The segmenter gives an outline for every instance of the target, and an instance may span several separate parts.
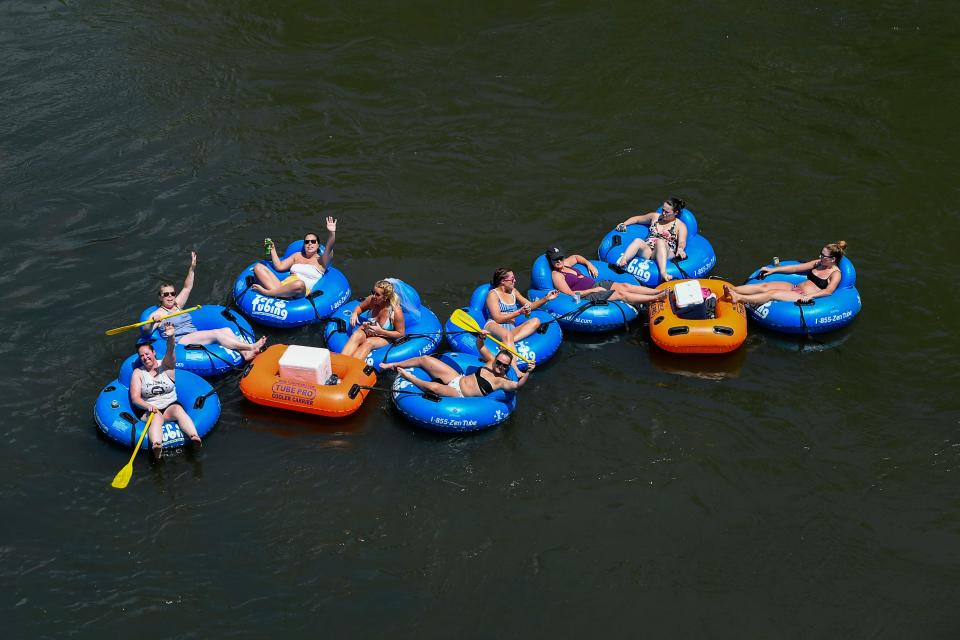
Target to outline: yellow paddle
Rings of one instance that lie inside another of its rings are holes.
[[[133,462],[136,456],[139,451],[145,435],[147,432],[155,414],[151,411],[140,437],[128,462],[115,476],[111,484],[112,487],[120,489],[126,488],[131,478],[133,470]]]
[[[470,333],[480,333],[481,329],[474,319],[466,312],[462,309],[456,309],[452,315],[451,320],[454,324]],[[536,364],[509,347],[492,335],[488,335],[489,338],[499,345],[513,354],[518,358],[529,364]]]
[[[104,333],[109,336],[113,335],[154,322],[161,322],[166,319],[171,317],[201,309],[203,305],[198,305],[193,307],[172,313],[155,320],[148,320],[108,330]]]

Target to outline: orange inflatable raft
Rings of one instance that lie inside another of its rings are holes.
[[[375,370],[359,359],[330,352],[330,367],[338,380],[335,385],[315,384],[280,379],[280,360],[287,349],[287,345],[273,345],[255,359],[240,382],[240,390],[247,399],[258,404],[328,417],[345,417],[357,411],[370,391],[358,386],[371,386],[377,381]]]
[[[717,297],[715,317],[708,319],[689,319],[678,316],[674,286],[691,280],[674,280],[658,285],[657,290],[669,289],[671,294],[665,299],[648,304],[651,338],[658,347],[674,353],[727,353],[741,346],[747,335],[746,311],[743,304],[734,304],[724,298],[723,285],[733,286],[719,279],[704,279],[698,281],[699,287],[710,290]]]

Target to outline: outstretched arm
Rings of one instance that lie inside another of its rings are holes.
[[[330,216],[326,217],[326,227],[328,231],[328,237],[325,245],[324,252],[320,258],[321,265],[326,269],[329,264],[332,260],[334,246],[336,238],[337,220]]]
[[[170,371],[170,377],[173,378],[173,371],[175,371],[176,361],[174,327],[172,323],[168,321],[164,323],[164,333],[166,340],[166,352],[161,362],[162,366]]]
[[[196,253],[191,250],[191,261],[181,290],[176,297],[176,303],[181,308],[185,307],[193,286],[194,284],[194,275],[196,263]]]
[[[627,226],[634,224],[640,224],[642,223],[647,224],[658,215],[655,211],[650,213],[637,215],[631,217],[622,222],[617,225],[617,230],[622,232],[625,231]]]
[[[792,265],[783,265],[769,268],[765,267],[760,269],[760,275],[766,277],[764,276],[776,273],[794,273],[811,270],[818,261],[816,260],[812,260],[810,261]]]

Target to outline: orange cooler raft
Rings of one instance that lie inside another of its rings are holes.
[[[743,304],[735,304],[724,298],[724,285],[733,286],[719,279],[673,280],[659,285],[657,289],[671,291],[667,298],[648,304],[651,338],[658,347],[674,353],[724,353],[732,351],[741,346],[747,335],[746,311]],[[682,291],[692,289],[707,289],[716,296],[715,317],[706,319],[693,319],[682,317],[678,313],[677,293],[674,289],[679,285]]]
[[[258,404],[328,417],[345,417],[357,411],[370,391],[360,386],[371,386],[377,381],[375,370],[358,359],[316,348],[293,345],[273,345],[256,358],[240,382],[240,390],[247,399]],[[325,368],[326,372],[321,375],[326,379],[319,381],[316,375]],[[327,378],[327,373],[332,373],[334,377]]]

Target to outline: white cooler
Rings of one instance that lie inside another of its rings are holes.
[[[673,289],[677,307],[682,309],[686,307],[703,303],[704,299],[700,284],[698,280],[690,280],[676,284]]]
[[[295,345],[289,345],[279,360],[279,378],[284,381],[318,385],[324,384],[332,375],[329,349],[310,347]]]

